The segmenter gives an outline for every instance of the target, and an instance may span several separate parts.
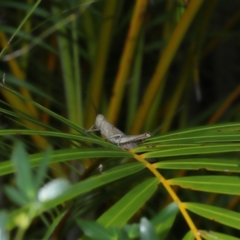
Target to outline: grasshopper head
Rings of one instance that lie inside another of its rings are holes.
[[[101,125],[105,118],[104,117],[102,114],[98,114],[96,118],[95,123],[96,128],[101,129]]]
[[[149,132],[147,133],[145,133],[145,137],[147,138],[151,137],[151,133]]]

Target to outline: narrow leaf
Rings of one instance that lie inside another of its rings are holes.
[[[240,195],[240,178],[235,176],[192,176],[190,177],[184,177],[176,178],[168,180],[168,182],[172,185],[178,185],[184,188],[188,188],[194,190],[198,190],[202,191],[220,193],[236,195]]]
[[[190,142],[193,142],[193,139],[204,136],[206,140],[206,136],[210,136],[217,135],[219,136],[229,134],[235,134],[239,135],[240,124],[238,123],[225,123],[223,124],[218,124],[199,127],[190,128],[185,130],[180,130],[166,134],[150,138],[152,144],[152,142],[154,142],[158,143],[159,142],[169,142],[173,143],[173,142],[177,143],[181,143],[186,140],[190,138]]]
[[[195,238],[191,230],[189,231],[188,231],[182,239],[183,240],[194,240]]]
[[[46,240],[50,239],[51,236],[54,231],[58,226],[58,225],[64,217],[65,216],[67,212],[65,211],[64,211],[58,215],[52,222],[51,224],[47,229],[47,231],[42,239],[42,240]]]
[[[207,231],[201,230],[199,231],[201,235],[201,237],[202,237],[207,240],[217,240],[215,239],[220,240],[238,240],[240,239],[229,235],[224,234],[212,231]]]
[[[161,146],[157,149],[152,148],[150,152],[141,155],[145,158],[161,157],[178,156],[186,156],[200,154],[224,153],[233,152],[238,152],[240,147],[240,144],[233,143],[231,144],[224,144],[220,143],[222,144],[207,144],[203,145],[199,144],[198,146],[189,146],[191,145],[180,147],[172,146],[164,150]],[[139,148],[138,147],[138,152],[139,150],[143,151]]]
[[[52,152],[51,157],[49,160],[49,164],[59,162],[64,162],[77,159],[92,158],[104,158],[109,157],[109,158],[113,157],[124,158],[130,157],[133,155],[129,152],[125,151],[123,151],[120,149],[112,150],[114,149],[96,148],[89,148],[87,149],[78,148],[74,149],[68,149],[56,150]],[[14,172],[14,170],[12,166],[12,162],[8,161],[3,161],[5,162],[0,163],[0,176],[1,176]],[[31,167],[35,167],[40,165],[45,154],[41,153],[36,153],[38,154],[33,154],[29,156]]]
[[[166,207],[154,217],[151,221],[154,226],[155,230],[159,237],[159,239],[165,239],[168,233],[171,229],[175,219],[178,212],[178,205],[174,202],[173,202]]]
[[[55,199],[44,203],[45,208],[47,209],[55,206],[82,194],[90,191],[96,188],[104,185],[108,183],[132,174],[137,172],[145,168],[146,167],[142,164],[138,163],[128,163],[112,168],[111,170],[104,172],[100,175],[96,176],[94,176],[69,187],[62,195]]]
[[[204,158],[195,158],[191,159],[183,159],[166,161],[162,161],[155,164],[154,164],[157,168],[166,169],[182,169],[195,170],[204,169],[213,171],[234,172],[240,172],[240,161],[236,160],[224,159]]]
[[[239,213],[229,210],[213,206],[197,203],[184,203],[185,208],[197,214],[206,218],[223,224],[240,230],[240,213]]]
[[[122,227],[139,209],[154,193],[156,191],[158,183],[158,179],[154,178],[149,178],[151,179],[146,180],[133,189],[129,192],[113,206],[106,212],[97,220],[100,223],[104,226],[112,226],[110,225]]]

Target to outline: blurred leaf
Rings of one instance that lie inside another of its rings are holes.
[[[77,125],[69,120],[63,117],[38,103],[28,98],[27,98],[21,94],[16,91],[12,90],[14,89],[9,88],[4,85],[0,84],[0,86],[4,88],[4,89],[18,97],[23,100],[24,100],[24,102],[30,103],[37,108],[48,114],[48,115],[53,117],[64,123],[68,126],[74,129],[78,132],[83,133],[81,134],[86,135],[86,131],[81,127]],[[44,134],[44,131],[41,132]],[[32,134],[34,134],[33,132]]]
[[[90,191],[96,188],[104,185],[108,183],[140,171],[144,169],[144,165],[139,163],[128,163],[113,168],[105,172],[104,172],[100,175],[91,177],[86,180],[80,182],[76,184],[72,184],[63,194],[56,198],[52,200],[45,202],[35,210],[35,216],[42,213],[42,211],[45,211],[74,198],[81,195],[82,194]],[[11,213],[10,218],[8,224],[8,229],[12,229],[15,225],[15,221],[14,219],[18,217],[20,214],[26,214],[27,209],[26,208],[22,208]]]
[[[29,163],[27,154],[22,143],[18,142],[17,142],[14,148],[14,150],[11,159],[14,165],[16,173],[16,184],[20,191],[25,194],[28,198],[29,200],[33,200],[35,198],[36,194],[36,190],[34,186],[32,174],[31,169]]]
[[[118,235],[118,239],[121,240],[131,240],[127,233],[124,229],[120,229],[122,230],[119,230]]]
[[[24,48],[23,48],[16,50],[15,54],[14,56],[14,52],[9,54],[3,55],[2,59],[4,60],[2,61],[8,61],[15,58],[19,56],[19,51],[23,51],[21,55],[26,52],[31,50],[31,49],[34,45],[38,45],[46,49],[51,52],[54,52],[55,54],[59,54],[58,53],[55,49],[45,42],[40,38],[28,33],[25,32],[27,31],[19,30],[15,37],[21,38],[21,40],[26,40],[31,41],[31,44],[30,44]],[[2,31],[11,35],[12,35],[15,33],[16,29],[7,25],[1,25],[1,31]],[[14,41],[13,47],[14,46],[16,46],[17,41]],[[34,90],[34,86],[30,87]],[[30,85],[28,84],[26,83],[26,85]]]
[[[239,213],[229,210],[226,209],[213,206],[205,205],[207,204],[193,203],[184,203],[185,207],[189,210],[193,212],[210,220],[212,220],[223,224],[234,228],[236,229],[240,229],[240,213]]]
[[[5,7],[16,8],[18,10],[22,10],[29,11],[31,8],[31,6],[26,3],[21,3],[18,1],[4,1],[2,0],[0,3],[0,5]],[[37,15],[43,17],[45,17],[46,18],[51,16],[48,11],[47,11],[42,8],[41,9],[39,5],[38,8],[35,9],[33,13],[33,15]]]
[[[139,209],[154,193],[157,189],[158,181],[159,180],[155,178],[151,178],[144,181],[133,189],[131,190],[100,217],[97,221],[103,225],[104,226],[112,226],[110,225],[122,227]]]
[[[169,184],[173,185],[177,185],[183,188],[188,188],[192,190],[196,190],[203,191],[228,194],[236,195],[240,195],[240,177],[230,176],[188,176],[186,177],[176,178],[168,180]]]
[[[49,147],[43,154],[43,156],[42,160],[40,164],[40,166],[37,170],[36,174],[35,183],[34,181],[36,189],[40,188],[39,187],[43,182],[48,166],[48,162],[49,162],[52,151]]]
[[[23,87],[27,89],[33,93],[34,93],[39,96],[40,96],[45,99],[47,99],[55,104],[62,106],[64,106],[58,102],[53,98],[46,93],[47,92],[39,91],[39,88],[37,88],[37,87],[29,83],[30,82],[22,81],[22,80],[17,78],[13,75],[12,74],[8,74],[5,76],[6,80],[6,84],[9,84],[20,87]],[[4,74],[4,72],[2,71],[0,71],[0,76]],[[6,102],[5,103],[6,105]]]
[[[9,239],[9,235],[7,230],[6,229],[8,219],[9,215],[8,217],[8,212],[4,210],[1,210],[0,213],[0,239],[3,240],[7,240]]]
[[[94,222],[86,221],[78,219],[77,222],[78,224],[81,228],[86,236],[90,237],[91,239],[102,240],[108,240],[114,239],[112,235],[100,224],[98,222]]]
[[[133,224],[129,225],[131,224],[127,224],[123,226],[123,231],[124,229],[127,233],[130,239],[134,239],[138,237],[139,237],[140,234],[139,229],[139,224]]]
[[[166,238],[174,223],[177,214],[179,213],[178,206],[175,202],[172,202],[157,214],[151,221],[153,225],[155,230],[159,237],[159,239],[164,239]]]
[[[37,7],[40,4],[41,0],[37,0],[35,3],[28,12],[24,18],[21,22],[18,27],[15,31],[11,37],[9,41],[9,43],[12,41],[15,36],[19,31],[23,25],[34,11]],[[0,57],[4,51],[7,47],[8,46],[5,46],[0,53]]]
[[[159,239],[155,232],[155,231],[151,222],[146,218],[141,218],[139,226],[140,230],[140,239],[143,240],[157,240]]]
[[[107,228],[108,233],[112,236],[112,239],[125,240],[130,240],[130,239],[127,234],[127,233],[124,229],[120,229],[114,226],[111,226]]]
[[[21,193],[23,192],[20,192],[20,190],[14,188],[9,186],[5,186],[4,189],[6,193],[12,202],[13,202],[21,206],[23,206],[29,203],[29,199],[26,199],[26,196]]]
[[[64,211],[62,212],[52,221],[50,227],[49,225],[47,231],[42,239],[43,240],[49,240],[53,232],[55,231],[59,224],[63,219],[66,215],[66,213],[68,212]]]

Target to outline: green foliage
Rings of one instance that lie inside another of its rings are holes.
[[[151,239],[185,239],[239,239],[239,203],[240,183],[238,175],[240,171],[239,150],[240,146],[239,101],[238,68],[239,62],[229,54],[227,60],[223,52],[238,52],[238,43],[235,36],[238,32],[239,13],[233,2],[227,4],[223,1],[184,0],[152,1],[143,0],[133,1],[101,0],[61,1],[14,1],[0,1],[3,13],[0,26],[1,64],[0,74],[4,77],[0,85],[1,97],[1,120],[0,203],[0,239],[28,240],[33,239]],[[86,132],[94,123],[96,113],[91,103],[91,97],[98,111],[127,134],[137,134],[155,130],[155,134],[132,150],[126,151],[91,132]],[[222,14],[226,9],[232,7],[232,11]],[[149,163],[147,159],[154,159],[154,163]],[[228,75],[228,81],[221,77]]]

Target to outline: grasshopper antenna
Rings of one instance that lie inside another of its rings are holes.
[[[90,96],[91,103],[96,113],[96,115],[100,114],[98,112],[95,104],[92,97]],[[85,91],[86,96],[88,96],[87,92]]]
[[[91,102],[91,103],[96,113],[96,116],[95,123],[90,129],[86,130],[86,132],[97,131],[98,131],[100,130],[96,128],[96,119],[97,119],[99,114],[98,113],[96,106],[94,103],[93,98],[90,96],[89,95]],[[88,96],[87,92],[85,92],[86,96]]]
[[[96,113],[97,116],[98,114],[98,112],[95,104],[94,103],[93,99],[90,95],[91,102],[94,109]]]

